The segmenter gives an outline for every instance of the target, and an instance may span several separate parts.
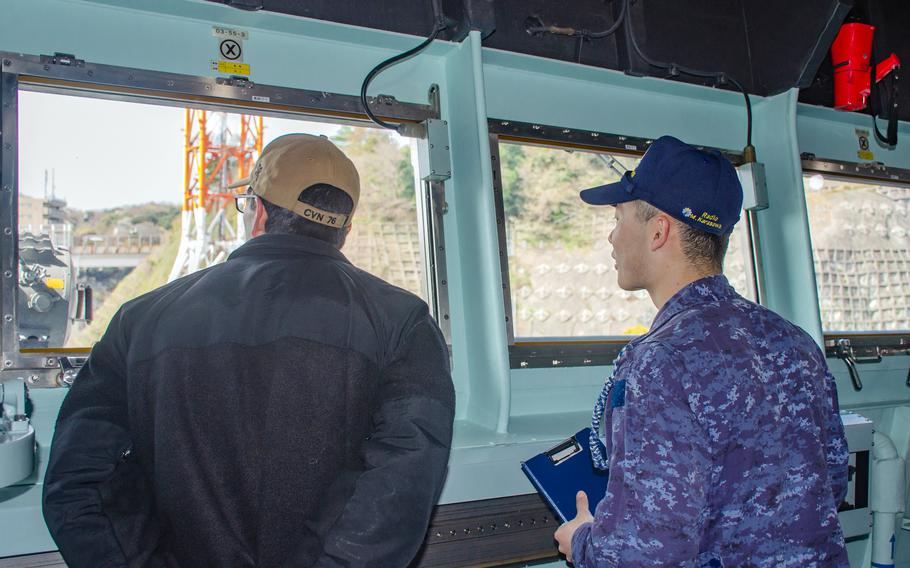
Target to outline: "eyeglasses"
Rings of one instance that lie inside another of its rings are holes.
[[[234,196],[235,206],[238,212],[242,214],[248,211],[252,211],[255,206],[257,196],[251,192]]]

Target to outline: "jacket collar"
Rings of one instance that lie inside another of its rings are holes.
[[[229,259],[250,256],[278,256],[291,257],[312,254],[329,257],[346,263],[350,263],[341,252],[329,243],[312,237],[286,234],[270,234],[266,233],[251,239],[230,254]]]
[[[680,312],[697,305],[719,301],[733,297],[737,294],[723,274],[703,278],[691,283],[680,290],[666,302],[655,317],[651,330],[655,331]]]

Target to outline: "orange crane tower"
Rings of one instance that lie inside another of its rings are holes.
[[[184,177],[184,192],[181,217],[181,239],[176,259],[169,277],[169,281],[219,262],[247,239],[242,215],[235,215],[232,210],[234,193],[226,189],[232,182],[247,176],[263,148],[263,120],[262,116],[238,115],[187,108],[185,112]]]

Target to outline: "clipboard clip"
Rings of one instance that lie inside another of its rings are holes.
[[[578,453],[582,451],[582,448],[574,436],[545,452],[545,454],[556,467]]]

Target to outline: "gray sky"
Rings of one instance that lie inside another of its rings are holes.
[[[45,170],[55,170],[56,196],[66,199],[69,206],[84,210],[108,208],[153,201],[179,203],[183,190],[184,109],[179,108],[22,91],[19,95],[19,192],[36,197],[44,197]],[[278,136],[293,132],[332,135],[340,128],[336,125],[265,117],[264,122],[265,143]]]

